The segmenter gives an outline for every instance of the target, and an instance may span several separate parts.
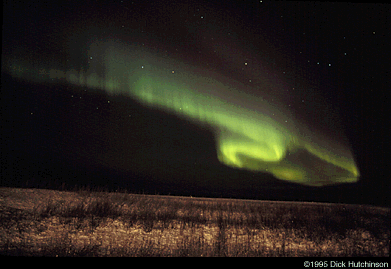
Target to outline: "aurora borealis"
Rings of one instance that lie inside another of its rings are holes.
[[[246,95],[246,86],[210,71],[207,76],[203,75],[195,68],[186,64],[156,56],[151,53],[138,51],[136,47],[127,46],[119,42],[107,41],[92,43],[88,49],[88,58],[93,59],[99,49],[101,62],[92,64],[83,72],[38,69],[27,71],[31,75],[35,73],[38,80],[66,80],[70,83],[94,89],[99,88],[111,95],[127,95],[136,99],[143,104],[167,111],[183,117],[196,124],[206,124],[215,134],[217,158],[221,163],[236,168],[269,173],[279,179],[311,186],[319,186],[342,183],[356,182],[359,178],[359,173],[348,145],[341,145],[330,137],[325,137],[310,131],[312,126],[304,126],[287,110],[281,107],[273,107],[259,95]],[[16,67],[12,65],[10,72],[17,76],[21,76],[25,67]]]

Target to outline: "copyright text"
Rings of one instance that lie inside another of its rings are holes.
[[[384,262],[358,261],[305,261],[304,263],[304,267],[309,268],[339,268],[347,267],[352,268],[365,268],[369,267],[378,268],[387,268],[389,267],[388,262]]]

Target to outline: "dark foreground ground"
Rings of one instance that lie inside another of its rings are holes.
[[[13,256],[183,256],[311,256],[354,257],[358,256],[381,257],[388,257],[390,246],[390,208],[358,205],[242,200],[143,195],[123,193],[96,192],[88,190],[78,190],[73,192],[38,189],[0,188],[0,254]]]

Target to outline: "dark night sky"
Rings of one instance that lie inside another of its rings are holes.
[[[2,51],[2,186],[26,186],[55,187],[66,181],[66,185],[85,184],[114,188],[127,188],[131,191],[166,194],[261,199],[319,201],[378,204],[389,206],[389,180],[386,176],[385,129],[386,103],[388,99],[389,49],[386,45],[390,38],[389,5],[376,4],[250,1],[86,1],[33,1],[20,3],[5,1],[3,14]],[[349,140],[362,177],[358,183],[325,187],[307,187],[277,180],[266,174],[248,172],[226,167],[217,160],[213,134],[206,128],[196,126],[187,121],[151,108],[146,108],[128,97],[122,96],[113,97],[100,90],[92,90],[63,83],[52,84],[18,80],[3,72],[8,62],[3,59],[18,58],[45,68],[68,68],[77,61],[82,67],[86,62],[82,47],[95,38],[114,38],[206,70],[211,70],[252,87],[255,94],[265,81],[260,78],[267,78],[272,85],[263,94],[277,97],[305,122],[319,122],[315,128],[341,126]],[[328,116],[332,110],[337,116]]]

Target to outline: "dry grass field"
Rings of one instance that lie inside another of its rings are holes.
[[[12,256],[270,256],[274,257],[293,256],[349,257],[353,256],[388,257],[390,246],[390,208],[353,205],[263,201],[199,198],[115,193],[80,190],[72,192],[37,189],[0,188],[0,254]]]

